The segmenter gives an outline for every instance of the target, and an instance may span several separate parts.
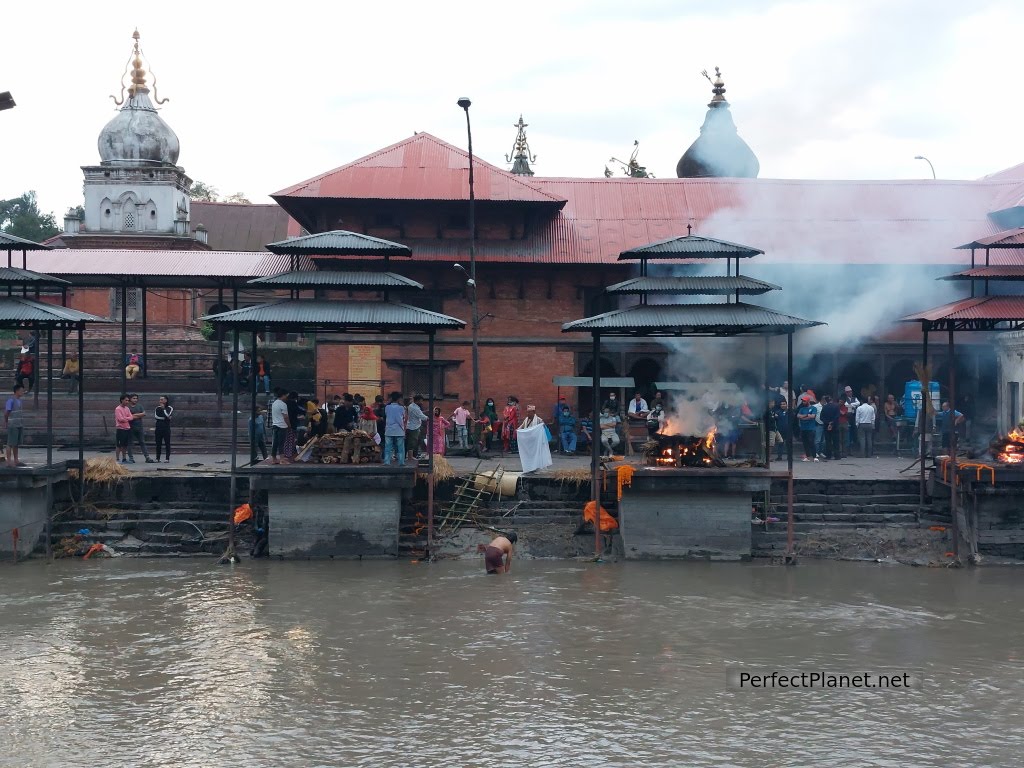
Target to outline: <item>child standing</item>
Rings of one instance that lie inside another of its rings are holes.
[[[156,463],[160,462],[162,444],[165,448],[166,462],[170,463],[171,446],[170,442],[171,434],[171,418],[174,410],[166,396],[160,396],[155,412]]]
[[[472,416],[468,408],[470,401],[463,401],[461,405],[453,411],[452,417],[454,421],[459,448],[468,448],[468,419]]]

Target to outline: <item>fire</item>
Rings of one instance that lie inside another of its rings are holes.
[[[998,462],[1008,464],[1016,464],[1024,462],[1024,431],[1014,427],[1004,438],[995,440],[991,445],[990,449]]]
[[[710,451],[714,449],[715,438],[717,431],[717,427],[713,426],[708,432],[705,437],[704,444],[706,449]]]

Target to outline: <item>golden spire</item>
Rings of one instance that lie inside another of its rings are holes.
[[[150,90],[146,81],[146,71],[143,67],[144,61],[144,55],[139,45],[140,33],[136,27],[132,36],[134,42],[133,49],[121,79],[122,84],[120,97],[110,96],[119,107],[126,102],[125,93],[127,89],[127,100],[129,107],[137,94],[142,93],[148,94]],[[154,75],[153,80],[154,98],[157,104],[164,104],[169,99],[160,99],[156,92],[156,78]],[[130,73],[131,77],[130,85],[125,86],[125,77]]]
[[[719,67],[715,66],[715,78],[712,80],[705,69],[701,74],[712,84],[713,97],[711,103],[707,106],[714,106],[721,102],[727,102],[724,95],[726,91]]]

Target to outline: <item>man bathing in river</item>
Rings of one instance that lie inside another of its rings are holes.
[[[487,574],[509,573],[513,554],[513,546],[517,540],[517,535],[514,531],[507,534],[496,536],[489,545],[478,545],[478,552],[483,552],[485,556],[485,566]]]

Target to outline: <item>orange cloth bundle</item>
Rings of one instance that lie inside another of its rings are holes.
[[[237,525],[253,517],[253,511],[250,505],[247,503],[236,508],[234,512],[234,524]]]
[[[617,468],[617,499],[621,501],[624,487],[631,486],[633,475],[636,470],[634,466],[630,465],[622,465]]]
[[[602,506],[600,509],[600,532],[606,532],[618,528],[618,523]],[[583,514],[584,520],[593,524],[595,521],[595,501],[590,501],[585,505]]]

